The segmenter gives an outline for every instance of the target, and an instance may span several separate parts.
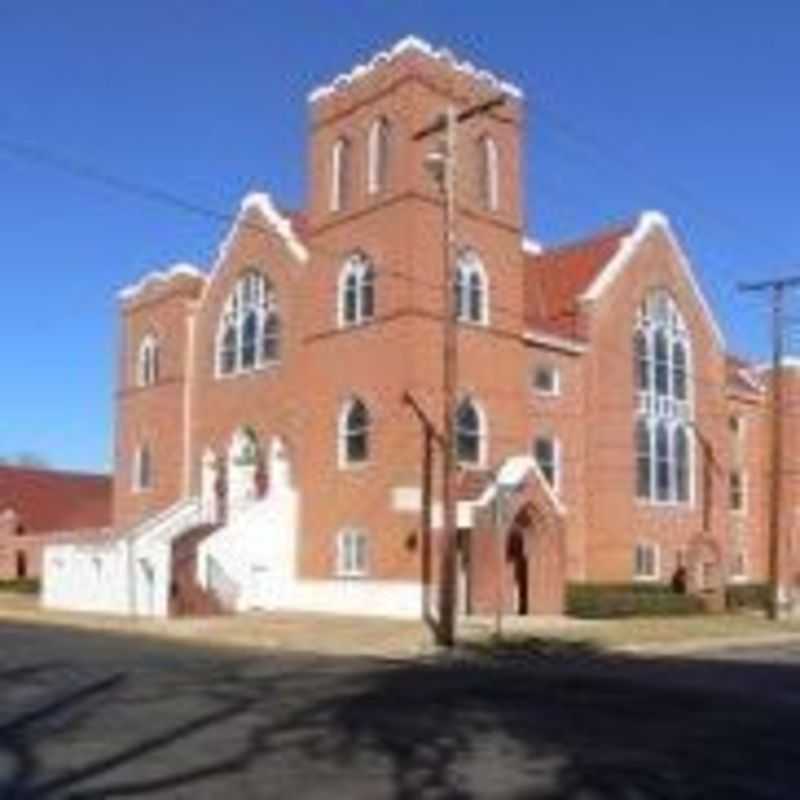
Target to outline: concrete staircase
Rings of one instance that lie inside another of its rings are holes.
[[[169,601],[169,617],[192,616],[211,616],[229,613],[219,598],[209,589],[203,588],[197,581],[197,569],[198,549],[201,543],[218,530],[218,526],[210,524],[203,524],[190,529],[171,543],[171,575]]]

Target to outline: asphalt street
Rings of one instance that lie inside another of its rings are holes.
[[[415,663],[344,659],[202,647],[36,625],[2,624],[0,628],[0,795],[4,798],[367,798],[556,798],[632,800],[647,798],[800,798],[800,738],[797,734],[800,693],[800,647],[736,651],[682,659],[613,658],[583,647],[545,643],[529,652],[505,654],[489,660],[456,658]]]

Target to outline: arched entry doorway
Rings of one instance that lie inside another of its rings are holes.
[[[525,533],[520,527],[514,526],[508,536],[506,550],[507,574],[509,579],[511,591],[510,603],[512,613],[524,615],[529,613],[529,567]]]
[[[471,613],[483,614],[494,613],[499,609],[512,614],[559,614],[563,612],[566,576],[565,525],[562,508],[542,485],[539,475],[533,470],[533,476],[519,492],[506,500],[507,504],[499,515],[492,503],[486,503],[476,518],[470,541],[470,581]],[[498,519],[509,520],[501,528]]]

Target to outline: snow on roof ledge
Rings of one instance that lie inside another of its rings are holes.
[[[443,48],[437,49],[419,37],[411,35],[402,39],[387,50],[378,51],[366,64],[358,64],[349,72],[340,74],[330,83],[316,87],[308,94],[308,102],[313,103],[348,87],[355,81],[371,73],[383,64],[387,64],[404,53],[412,51],[424,54],[434,60],[445,63],[457,71],[489,84],[494,88],[519,100],[524,98],[524,92],[515,85],[502,80],[489,71],[477,68],[468,61],[459,62],[449,50]]]
[[[672,229],[669,219],[664,213],[654,210],[642,211],[632,232],[623,239],[617,252],[599,273],[579,299],[583,301],[596,301],[627,266],[643,242],[654,230],[659,229],[665,234],[677,255],[686,277],[707,317],[719,344],[724,347],[724,336],[700,287],[683,250]]]
[[[523,237],[522,242],[522,248],[524,253],[531,255],[540,255],[543,251],[543,246],[539,241],[529,237]]]
[[[240,208],[240,215],[252,209],[257,209],[269,224],[283,240],[296,259],[302,262],[307,262],[309,257],[307,249],[296,235],[291,220],[278,211],[269,194],[261,192],[253,192],[243,198]]]
[[[529,474],[533,474],[544,491],[548,496],[558,514],[562,516],[566,514],[566,510],[561,500],[555,492],[549,482],[544,476],[538,463],[531,455],[519,455],[507,458],[496,472],[491,482],[474,504],[478,507],[485,507],[495,499],[499,486],[507,491],[516,492],[524,488],[526,479]]]
[[[118,292],[118,298],[124,301],[132,299],[142,292],[146,287],[152,283],[162,283],[167,282],[176,277],[182,276],[195,277],[205,280],[205,276],[201,270],[192,264],[185,262],[178,262],[167,269],[162,271],[153,271],[144,276],[140,281],[125,288]]]

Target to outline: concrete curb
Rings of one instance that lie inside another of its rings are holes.
[[[800,643],[800,633],[773,634],[729,637],[714,637],[669,643],[661,643],[633,644],[613,646],[608,648],[609,652],[638,655],[678,655],[729,649],[734,648],[756,648],[766,646]]]

